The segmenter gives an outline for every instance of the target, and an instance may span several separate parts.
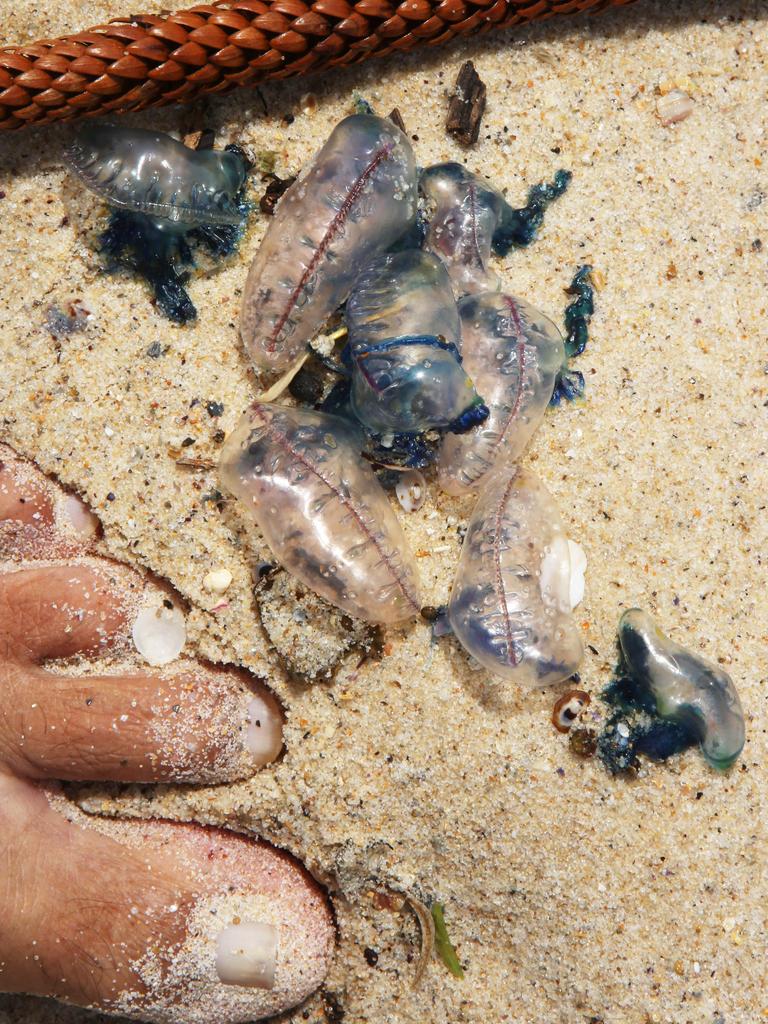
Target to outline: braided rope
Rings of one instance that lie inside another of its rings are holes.
[[[217,0],[165,16],[143,15],[123,18],[73,35],[0,50],[0,129],[14,129],[98,114],[138,110],[167,103],[188,102],[203,93],[219,93],[268,79],[304,74],[332,66],[357,63],[371,56],[407,50],[422,44],[438,45],[458,36],[584,10],[595,11],[628,3],[633,0],[401,0]]]

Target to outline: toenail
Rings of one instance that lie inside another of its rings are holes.
[[[250,700],[248,707],[248,716],[249,724],[246,732],[245,745],[257,764],[261,765],[269,763],[276,758],[282,747],[282,722],[279,715],[274,708],[258,695]]]
[[[59,510],[63,524],[80,537],[85,539],[95,537],[99,530],[99,520],[77,496],[68,494],[64,496],[59,505]]]
[[[178,658],[186,643],[186,633],[185,618],[180,609],[166,600],[155,606],[141,609],[138,613],[132,627],[132,637],[137,650],[149,664],[156,667],[168,664]]]
[[[223,984],[271,989],[274,985],[277,954],[277,930],[273,925],[262,922],[246,922],[226,927],[218,936],[216,960],[216,971]]]

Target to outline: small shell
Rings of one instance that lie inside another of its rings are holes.
[[[244,217],[235,200],[247,177],[244,157],[238,152],[190,149],[168,135],[147,130],[94,123],[81,128],[66,153],[67,162],[86,187],[100,195],[111,205],[182,225],[186,228],[207,224],[239,224]]]
[[[371,468],[360,457],[360,438],[356,430],[340,418],[304,409],[254,403],[225,443],[220,470],[223,485],[244,503],[279,562],[313,591],[357,618],[390,625],[420,614],[421,602],[414,561],[391,506]]]
[[[163,666],[177,659],[183,649],[186,641],[185,617],[179,608],[175,606],[170,608],[163,602],[156,606],[140,610],[133,624],[132,635],[135,647],[148,663],[153,666]]]
[[[233,581],[232,573],[225,569],[220,569],[209,572],[203,579],[203,586],[207,591],[219,594],[224,593]]]
[[[744,715],[738,695],[730,676],[717,666],[666,637],[646,613],[638,609],[630,609],[623,614],[619,624],[619,638],[625,663],[632,679],[640,686],[651,691],[659,716],[678,722],[698,736],[704,757],[712,767],[723,770],[729,768],[741,753],[745,739]]]
[[[664,95],[659,96],[657,100],[657,114],[663,126],[667,126],[684,120],[691,115],[695,106],[694,102],[688,94],[679,89],[674,89]]]
[[[417,470],[413,470],[401,474],[395,486],[395,493],[402,508],[407,512],[414,512],[421,508],[426,499],[427,489],[426,481],[423,475]]]
[[[552,716],[552,723],[559,732],[565,733],[569,731],[580,713],[592,700],[588,692],[579,690],[570,690],[561,696],[554,705]]]
[[[589,727],[577,726],[569,731],[568,741],[571,751],[576,755],[587,758],[594,756],[597,750],[598,742],[598,736],[595,730]]]
[[[586,555],[581,545],[569,538],[568,543],[570,559],[570,573],[569,600],[572,611],[583,601],[585,589],[585,575],[587,564]]]
[[[570,554],[561,519],[553,500],[539,480],[531,472],[513,467],[495,473],[484,489],[470,519],[447,611],[452,629],[465,650],[490,672],[526,686],[547,686],[568,678],[578,669],[583,652],[579,631],[570,611]]]
[[[318,103],[317,96],[313,93],[309,92],[301,95],[299,102],[299,106],[303,114],[315,114],[318,107]]]

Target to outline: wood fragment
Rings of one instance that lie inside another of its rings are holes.
[[[466,146],[475,144],[478,140],[481,122],[486,107],[486,87],[479,77],[472,61],[467,61],[460,70],[450,102],[446,128],[449,134]]]
[[[206,128],[197,131],[193,131],[184,136],[183,142],[185,146],[194,150],[209,150],[213,148],[215,138],[215,134],[212,129]]]
[[[182,456],[174,459],[176,465],[191,468],[202,470],[211,470],[216,468],[217,464],[215,461],[207,459],[187,456]],[[173,452],[169,448],[169,453],[173,459]]]
[[[403,119],[399,109],[395,106],[388,116],[388,119],[394,123],[401,131],[407,134],[407,130]]]

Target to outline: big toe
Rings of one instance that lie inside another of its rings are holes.
[[[334,927],[327,903],[317,884],[293,860],[271,847],[228,832],[162,822],[115,822],[89,818],[55,794],[44,795],[26,783],[0,775],[0,856],[5,868],[0,880],[0,985],[13,990],[54,997],[142,1020],[170,1024],[231,1024],[262,1019],[299,1004],[323,981],[334,944]]]

